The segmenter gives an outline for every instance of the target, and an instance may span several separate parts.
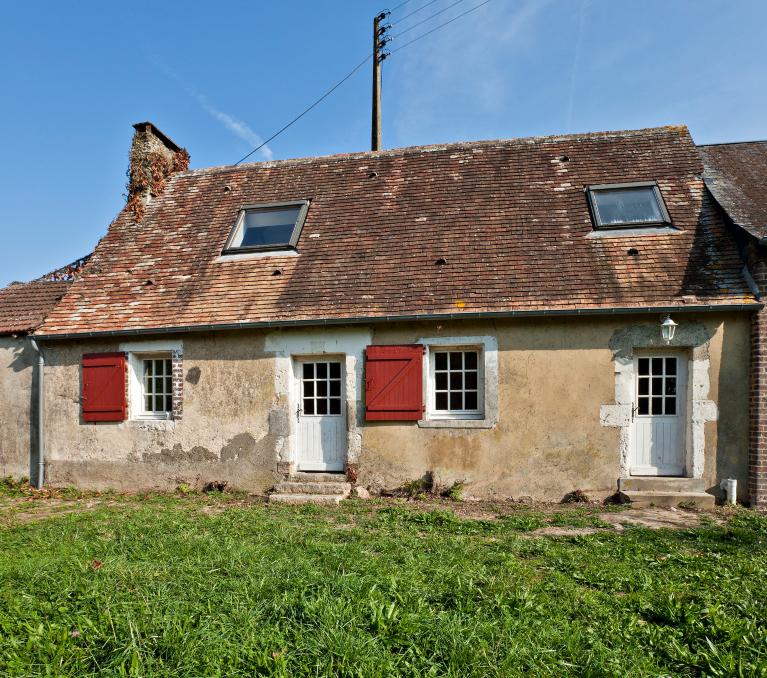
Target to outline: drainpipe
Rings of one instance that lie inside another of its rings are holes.
[[[38,361],[37,365],[38,373],[38,401],[37,405],[38,425],[38,472],[36,485],[37,489],[42,489],[44,483],[45,463],[44,411],[44,372],[45,360],[42,351],[34,339],[30,337],[30,342],[33,348],[38,353]]]

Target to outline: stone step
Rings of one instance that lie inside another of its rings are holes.
[[[276,484],[274,489],[277,494],[335,494],[347,496],[351,491],[351,484],[347,482],[310,482],[289,481]]]
[[[652,505],[658,507],[676,507],[680,504],[693,504],[699,508],[712,508],[715,504],[715,496],[702,492],[665,492],[643,491],[623,491],[622,494],[631,501],[632,506],[641,507],[648,507]]]
[[[289,476],[288,481],[303,482],[337,482],[346,483],[348,479],[345,473],[325,472],[296,472]]]
[[[655,476],[651,477],[636,477],[628,478],[620,478],[618,482],[619,490],[625,492],[631,491],[671,493],[680,492],[705,492],[705,480],[698,478],[672,477]]]
[[[308,504],[337,505],[346,497],[344,495],[328,494],[305,494],[289,493],[281,494],[278,493],[269,495],[269,502],[288,504]]]

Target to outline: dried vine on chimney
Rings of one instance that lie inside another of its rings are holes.
[[[136,221],[141,221],[145,213],[147,196],[155,197],[162,192],[169,177],[178,172],[188,170],[190,157],[186,149],[180,149],[171,156],[156,151],[144,152],[135,143],[131,150],[127,187],[128,197],[127,206],[133,214]]]

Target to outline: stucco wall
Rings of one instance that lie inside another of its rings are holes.
[[[34,366],[36,362],[36,356],[27,339],[8,336],[0,336],[0,477],[12,476],[17,479],[32,476],[32,466],[31,449],[35,449],[36,437],[36,418],[32,416],[35,411],[33,398],[35,393]]]
[[[347,377],[350,460],[359,465],[359,482],[377,489],[392,488],[431,471],[440,483],[465,480],[469,495],[558,499],[577,487],[598,498],[614,492],[620,471],[620,431],[600,421],[601,407],[616,403],[614,336],[632,326],[658,327],[655,316],[521,319],[479,323],[425,323],[271,332],[245,331],[172,337],[183,342],[184,414],[181,422],[82,424],[79,411],[80,357],[85,352],[117,350],[120,342],[51,344],[46,375],[49,480],[57,484],[134,489],[141,487],[171,488],[181,483],[196,485],[215,479],[252,491],[266,491],[292,457],[295,438],[289,355],[346,352]],[[498,341],[498,422],[490,428],[424,428],[415,423],[365,422],[359,353],[366,343],[413,343],[424,337],[492,336]],[[709,375],[708,398],[718,405],[718,420],[705,422],[704,480],[712,488],[720,477],[737,477],[743,487],[747,476],[749,323],[745,314],[678,316],[677,322],[698,324],[704,333]]]

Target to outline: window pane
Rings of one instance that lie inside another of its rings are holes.
[[[458,392],[459,393],[450,393],[450,399],[449,397],[450,405],[450,410],[459,410],[463,409],[462,402],[462,393]]]
[[[638,398],[638,414],[645,415],[649,414],[649,398],[645,397]]]
[[[653,377],[652,380],[652,395],[662,395],[663,381],[663,377]]]
[[[598,213],[602,225],[610,225],[626,223],[662,222],[663,218],[656,197],[655,191],[652,186],[599,190],[592,191]]]
[[[638,391],[639,395],[649,395],[649,379],[645,378],[640,378],[638,382]]]
[[[450,390],[459,390],[463,388],[463,376],[461,372],[454,372],[450,374]]]
[[[465,388],[468,390],[477,388],[477,372],[466,372],[464,376]]]
[[[663,397],[653,397],[652,400],[652,415],[663,415]]]
[[[329,384],[329,394],[332,396],[340,396],[341,390],[341,381],[330,381]]]
[[[341,369],[340,371],[341,364],[337,362],[333,362],[335,363],[330,363],[329,367],[330,371],[330,377],[336,379],[340,378]]]
[[[311,398],[304,398],[303,410],[304,414],[309,415],[313,415],[315,411],[314,404],[314,400]]]
[[[327,363],[316,363],[316,379],[327,379]]]
[[[300,211],[300,206],[293,207],[247,210],[245,214],[241,237],[239,242],[233,242],[233,247],[242,247],[288,245]]]
[[[327,400],[323,398],[316,401],[316,413],[319,415],[323,415],[327,414]]]
[[[443,410],[443,411],[448,409],[448,394],[445,392],[435,393],[435,409],[438,410]]]
[[[465,369],[477,369],[477,351],[469,351],[464,353],[464,365]]]
[[[154,398],[154,408],[153,408],[155,412],[161,412],[165,411],[164,408],[164,400],[162,395],[155,395]]]
[[[173,400],[172,395],[166,395],[165,401],[166,411],[169,412],[173,410]]]
[[[665,383],[665,394],[671,396],[676,396],[676,378],[672,377],[667,377]]]
[[[450,369],[462,369],[463,355],[461,352],[452,352],[448,355],[450,355]]]
[[[312,379],[314,376],[314,363],[303,363],[303,379]]]
[[[327,391],[328,381],[317,381],[316,384],[317,392],[317,396],[323,397],[327,395]]]
[[[649,358],[640,358],[638,361],[639,374],[644,376],[649,375]]]
[[[165,361],[160,359],[158,359],[154,361],[154,366],[155,374],[160,376],[163,375],[164,371],[164,367]]]
[[[315,395],[314,388],[314,382],[310,381],[304,381],[304,396],[311,397]]]
[[[165,389],[165,393],[167,394],[171,394],[172,392],[172,378],[170,377],[165,377],[164,387]]]
[[[330,404],[330,414],[337,415],[341,413],[341,402],[340,398],[331,398],[329,402]]]
[[[663,372],[663,358],[652,358],[651,364],[652,370],[653,375],[661,375]]]
[[[448,372],[435,372],[435,388],[438,390],[446,390],[448,383]]]
[[[145,411],[147,412],[151,412],[153,408],[152,407],[152,401],[153,399],[151,395],[147,395],[146,397],[145,395]]]
[[[155,377],[154,379],[153,392],[159,395],[163,394],[164,390],[164,377]]]
[[[676,372],[677,364],[677,358],[666,358],[666,375],[676,375],[677,371]]]
[[[152,376],[153,374],[153,361],[151,360],[145,360],[143,361],[144,367],[144,375],[147,376]]]
[[[447,362],[448,354],[446,353],[435,353],[435,370],[447,370]]]
[[[476,410],[478,406],[478,397],[476,392],[466,392],[465,395],[465,408],[468,410]]]
[[[666,404],[665,402],[666,410],[666,415],[676,415],[676,398],[666,398]]]

